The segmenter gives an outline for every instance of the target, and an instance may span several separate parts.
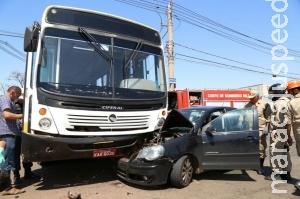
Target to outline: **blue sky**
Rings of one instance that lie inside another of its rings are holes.
[[[279,69],[281,63],[288,69],[287,76],[300,79],[300,72],[299,68],[300,62],[300,47],[300,0],[287,0],[288,6],[284,12],[277,12],[272,9],[270,1],[258,0],[184,0],[172,0],[175,4],[173,22],[173,35],[175,59],[174,72],[177,84],[177,89],[193,89],[216,88],[227,89],[242,87],[264,83],[266,84],[281,83],[281,80],[272,79],[271,64],[275,64],[275,69]],[[166,15],[112,0],[21,0],[0,0],[0,48],[0,58],[1,62],[0,83],[14,84],[6,80],[10,73],[15,70],[21,72],[25,71],[25,62],[18,59],[4,51],[3,49],[12,50],[2,43],[7,42],[16,49],[23,52],[23,39],[18,37],[5,36],[2,34],[23,34],[26,26],[31,26],[34,20],[40,22],[43,11],[48,5],[63,5],[94,10],[121,16],[144,24],[161,31],[165,47],[168,39],[166,26],[167,22]],[[294,61],[284,60],[280,61],[272,60],[271,49],[278,44],[271,39],[271,32],[277,29],[272,25],[271,20],[275,14],[280,14],[282,24],[284,14],[288,19],[288,23],[284,28],[280,28],[281,38],[285,37],[282,30],[287,30],[288,35],[287,40],[279,45],[289,48],[288,57],[294,57]],[[141,2],[153,7],[158,4],[167,7],[168,0],[146,0]],[[219,35],[222,31],[235,39],[241,39],[245,42],[253,42],[247,44],[250,48]],[[231,29],[230,32],[216,25],[216,22]],[[210,20],[211,24],[199,20],[203,16]],[[283,8],[284,3],[276,3],[275,7]],[[208,31],[208,24],[216,33]],[[263,42],[273,44],[267,47]],[[279,75],[283,75],[283,69],[281,69]],[[167,70],[167,56],[165,60]],[[237,68],[245,68],[240,70]]]

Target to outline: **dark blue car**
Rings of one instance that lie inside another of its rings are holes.
[[[141,149],[128,157],[121,158],[118,162],[117,169],[117,173],[119,177],[128,182],[136,184],[149,186],[166,184],[170,179],[171,184],[180,188],[188,186],[192,179],[193,174],[199,174],[206,170],[237,170],[259,169],[259,138],[257,110],[255,108],[241,109],[236,109],[229,107],[203,107],[199,106],[176,110],[172,110],[169,114],[160,132],[154,132],[151,138],[146,141]]]

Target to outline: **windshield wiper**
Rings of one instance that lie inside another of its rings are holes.
[[[138,53],[137,53],[140,49],[143,44],[143,40],[140,39],[137,44],[135,48],[131,53],[127,61],[125,62],[124,63],[124,68],[123,66],[124,70],[128,65],[131,60],[135,60],[134,59]]]
[[[134,60],[136,56],[138,53],[138,52],[141,48],[143,44],[143,40],[140,39],[137,44],[135,48],[131,53],[129,56],[129,57],[126,61],[125,52],[124,55],[123,70],[123,80],[125,76],[126,71],[125,73],[127,67],[131,60]],[[131,88],[135,85],[140,81],[140,77],[139,80],[138,80],[132,84],[129,88]]]
[[[103,47],[91,34],[86,31],[81,27],[78,27],[78,31],[83,38],[87,41],[89,45],[93,47],[95,51],[101,55],[106,61],[111,61],[112,59],[112,57],[106,53],[104,48]],[[100,48],[98,46],[99,44]]]

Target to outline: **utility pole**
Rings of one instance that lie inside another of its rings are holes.
[[[171,0],[168,5],[167,16],[168,24],[167,22],[168,40],[168,46],[167,44],[168,52],[168,56],[169,80],[169,89],[170,91],[174,91],[176,80],[174,77],[174,48],[173,35],[173,31],[172,14],[172,0]]]

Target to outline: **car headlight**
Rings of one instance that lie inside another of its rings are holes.
[[[47,118],[44,118],[39,121],[39,125],[41,129],[46,130],[50,128],[51,124],[51,120]]]
[[[152,161],[157,159],[163,156],[164,154],[164,147],[161,145],[155,145],[157,146],[146,147],[139,151],[139,152],[136,158],[139,159],[145,159],[149,161]]]

